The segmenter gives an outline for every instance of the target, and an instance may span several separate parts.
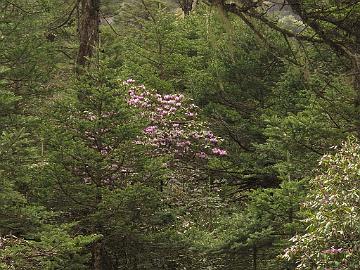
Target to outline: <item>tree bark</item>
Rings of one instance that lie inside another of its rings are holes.
[[[79,49],[77,59],[77,63],[78,67],[85,67],[89,63],[89,59],[93,56],[95,50],[99,43],[99,38],[100,8],[100,0],[80,0],[80,12],[78,28],[79,36]]]
[[[190,14],[191,10],[192,12],[193,6],[193,0],[180,0],[179,2],[180,6],[183,11],[185,16],[191,15]]]
[[[92,269],[95,270],[102,270],[102,242],[100,241],[98,241],[93,244],[91,252],[92,254]]]
[[[257,248],[255,245],[253,248],[253,270],[257,270]]]

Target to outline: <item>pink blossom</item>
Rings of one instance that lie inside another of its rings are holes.
[[[162,95],[153,91],[149,91],[143,86],[130,85],[128,104],[134,107],[141,109],[140,115],[151,122],[153,124],[144,128],[143,133],[134,143],[139,144],[152,146],[156,147],[153,153],[157,154],[176,153],[177,158],[187,155],[203,159],[207,158],[210,153],[219,156],[223,156],[227,155],[227,151],[219,148],[211,148],[210,143],[214,145],[218,143],[218,138],[210,131],[206,129],[204,123],[195,118],[197,114],[198,107],[193,104],[188,104],[182,101],[185,95],[179,94],[170,94]],[[128,84],[133,82],[131,78]]]
[[[198,133],[194,133],[193,135],[192,133],[192,137],[196,139],[199,139],[203,136]]]
[[[139,101],[139,99],[135,98],[134,99],[130,99],[128,102],[128,104],[133,105],[137,104]]]
[[[167,103],[172,105],[177,103],[176,102],[175,100],[174,100],[169,100]]]
[[[331,247],[330,249],[324,250],[320,253],[327,254],[336,254],[341,253],[345,250],[342,248],[337,248]]]
[[[152,134],[157,130],[157,126],[149,126],[145,128],[144,131],[144,132],[148,134]]]
[[[219,148],[213,148],[212,151],[212,153],[220,156],[224,156],[227,155],[227,151]]]
[[[207,131],[206,134],[209,138],[213,138],[214,136],[214,135],[211,131]]]
[[[199,152],[194,155],[197,157],[203,159],[207,158],[207,154],[204,152]]]
[[[135,82],[135,80],[134,80],[130,78],[131,79],[129,79],[125,81],[123,81],[122,85],[123,83],[123,85],[127,85],[131,84]]]
[[[176,146],[177,145],[179,147],[183,147],[187,146],[191,144],[190,141],[180,141],[182,142],[177,142]]]

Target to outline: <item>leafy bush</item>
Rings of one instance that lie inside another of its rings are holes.
[[[342,146],[335,155],[324,155],[320,162],[320,174],[311,181],[312,191],[307,197],[306,201],[303,205],[303,209],[307,215],[306,221],[309,225],[305,234],[296,236],[291,240],[295,243],[287,250],[283,257],[289,260],[295,259],[297,263],[297,269],[358,269],[360,258],[359,246],[360,244],[360,212],[359,208],[360,198],[360,146],[355,139],[350,138]]]

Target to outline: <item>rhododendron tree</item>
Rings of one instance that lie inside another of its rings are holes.
[[[353,139],[349,139],[335,155],[324,155],[320,162],[321,168],[321,173],[311,181],[312,189],[303,207],[304,212],[308,215],[307,221],[308,225],[305,235],[296,235],[292,240],[294,245],[287,249],[283,257],[289,260],[295,259],[297,264],[296,269],[324,269],[333,270],[358,269],[360,258],[360,213],[359,209],[360,201],[360,145]]]
[[[189,169],[180,169],[171,165],[174,149],[188,149],[182,154],[174,154],[178,157],[194,156],[204,147],[192,150],[195,140],[184,136],[170,144],[163,145],[155,139],[160,139],[158,132],[168,129],[173,131],[184,125],[177,119],[179,126],[174,122],[170,128],[161,118],[150,121],[151,107],[136,107],[130,103],[141,104],[151,94],[146,94],[130,100],[127,86],[119,85],[115,73],[105,69],[82,77],[73,90],[73,97],[55,101],[51,113],[51,125],[44,126],[44,137],[47,142],[46,150],[48,157],[41,171],[43,189],[50,190],[43,198],[49,208],[57,208],[62,214],[63,219],[77,222],[76,226],[89,234],[103,235],[103,237],[92,244],[92,255],[107,254],[104,258],[96,257],[105,265],[103,269],[108,269],[109,262],[125,265],[125,269],[131,269],[129,258],[134,259],[140,254],[148,261],[155,260],[153,253],[147,250],[155,244],[159,247],[155,256],[159,257],[159,253],[173,254],[174,258],[178,257],[177,252],[182,252],[182,248],[169,252],[175,243],[169,237],[178,238],[175,230],[167,231],[177,225],[169,205],[174,205],[171,196],[175,197],[174,193],[170,195],[163,187],[170,179],[183,184],[187,187],[191,185],[181,181],[197,177],[197,172],[193,167]],[[189,114],[185,120],[195,125],[195,120]],[[196,133],[196,129],[185,129],[184,134]],[[131,255],[123,255],[124,246]],[[211,139],[215,135],[203,134]],[[178,95],[178,99],[185,100],[185,97]],[[147,90],[139,86],[142,92]],[[174,113],[166,117],[175,117]],[[195,109],[189,113],[196,114]],[[210,153],[211,148],[205,150]]]
[[[138,137],[136,143],[155,147],[152,152],[155,155],[171,154],[175,159],[206,159],[210,156],[224,156],[228,153],[219,146],[221,139],[213,134],[213,133],[199,117],[198,107],[192,103],[190,99],[185,98],[183,94],[168,94],[162,95],[153,90],[146,89],[144,85],[138,85],[132,78],[122,83],[128,88],[128,104],[140,110],[141,117],[145,118],[148,122],[148,126],[145,127],[142,135]]]

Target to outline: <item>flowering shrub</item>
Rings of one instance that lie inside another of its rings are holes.
[[[153,90],[147,90],[144,85],[137,85],[134,80],[130,79],[122,83],[128,87],[128,104],[141,110],[141,116],[147,119],[149,125],[144,128],[142,136],[141,135],[135,143],[146,145],[154,146],[154,155],[173,154],[176,159],[183,158],[190,158],[205,159],[211,156],[223,156],[227,155],[226,150],[220,148],[219,145],[221,139],[213,134],[202,121],[198,120],[198,107],[192,103],[181,94],[170,94],[162,95]]]
[[[360,202],[360,145],[351,138],[348,142],[344,143],[341,149],[334,155],[326,155],[321,159],[320,164],[322,168],[321,174],[311,181],[313,187],[312,191],[308,196],[303,208],[308,217],[306,221],[309,225],[306,234],[302,235],[298,235],[293,238],[293,246],[287,249],[283,257],[289,260],[296,259],[297,265],[297,269],[315,269],[340,270],[359,269],[360,253],[360,212],[359,208]]]

